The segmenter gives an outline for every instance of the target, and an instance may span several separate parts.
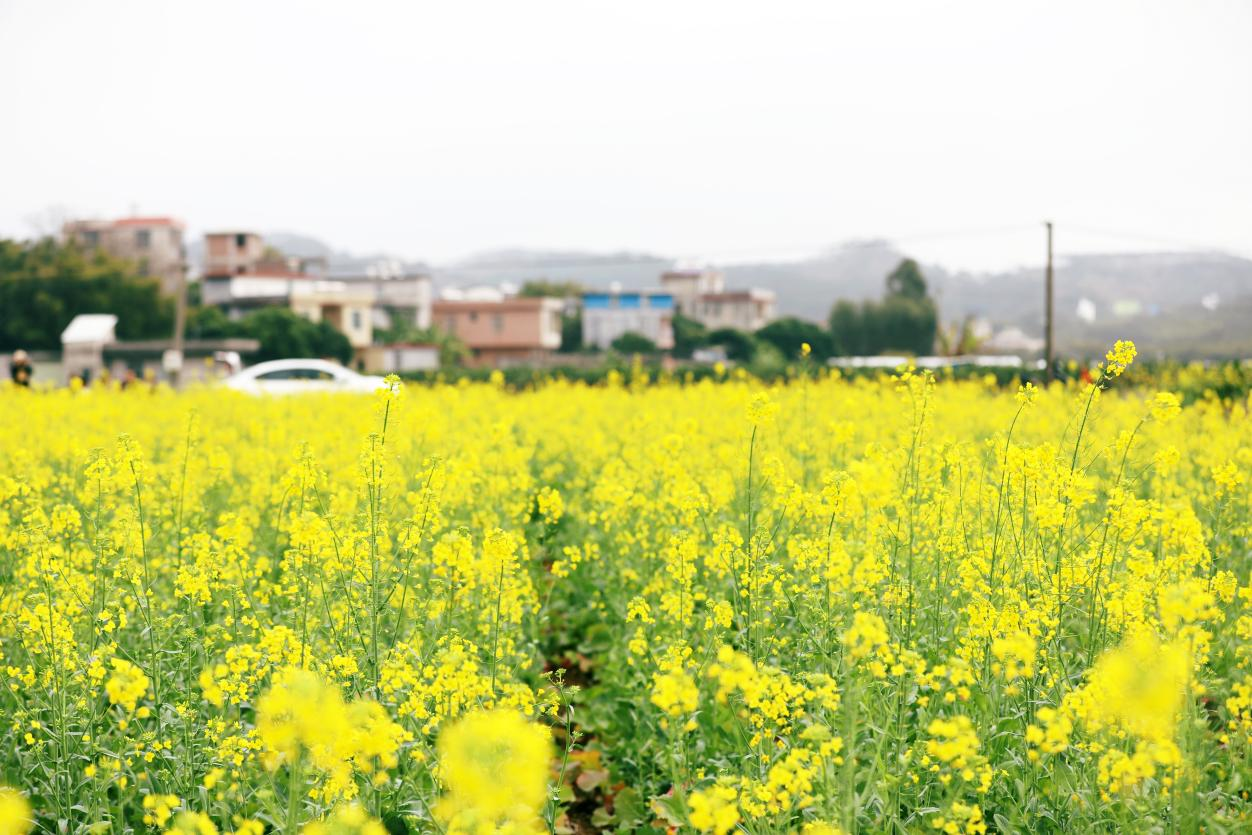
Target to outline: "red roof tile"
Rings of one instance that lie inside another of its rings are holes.
[[[180,229],[184,229],[184,223],[173,218],[161,216],[162,217],[134,217],[124,218],[113,221],[113,226],[118,227],[123,227],[134,226],[138,227],[153,226],[171,226]]]

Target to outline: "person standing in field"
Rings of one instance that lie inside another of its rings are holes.
[[[29,356],[26,351],[19,349],[13,353],[10,369],[11,378],[14,384],[23,387],[29,387],[31,378],[33,371],[30,361]]]

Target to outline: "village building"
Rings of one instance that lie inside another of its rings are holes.
[[[633,333],[645,337],[661,350],[673,349],[674,342],[672,322],[675,309],[675,296],[668,291],[654,290],[623,292],[618,289],[607,292],[586,293],[583,298],[582,325],[583,345],[608,350],[616,339],[627,333]]]
[[[431,278],[423,274],[350,275],[327,278],[325,259],[288,257],[266,246],[260,234],[244,231],[207,233],[201,295],[203,303],[220,307],[231,319],[239,319],[258,307],[283,306],[314,322],[326,321],[345,335],[356,353],[355,366],[369,368],[414,365],[429,366],[429,345],[414,351],[412,345],[400,345],[391,353],[373,351],[376,330],[387,330],[401,323],[423,330],[431,325]]]
[[[372,288],[343,281],[320,279],[309,275],[273,269],[263,272],[203,277],[201,291],[203,303],[221,308],[230,319],[239,320],[253,310],[264,307],[285,307],[313,322],[326,321],[346,336],[354,349],[363,349],[373,343],[373,309],[375,298]]]
[[[720,271],[712,269],[690,269],[688,270],[672,270],[662,273],[660,280],[662,288],[673,295],[677,312],[694,319],[694,305],[701,296],[708,293],[721,293],[724,289],[724,276]]]
[[[432,308],[432,319],[434,326],[459,340],[471,352],[470,364],[482,366],[501,366],[541,362],[560,347],[562,300],[553,298],[507,297],[498,296],[475,297],[470,294],[459,298],[444,298],[434,302]]]
[[[776,297],[773,291],[762,289],[726,290],[723,273],[710,269],[695,270],[674,270],[663,273],[661,277],[662,287],[673,294],[677,311],[682,315],[700,323],[710,330],[729,328],[751,332],[763,327],[776,317]]]
[[[690,318],[695,319],[711,331],[730,327],[742,331],[753,332],[765,326],[775,318],[775,295],[772,291],[760,289],[751,289],[702,294],[692,304]]]
[[[184,225],[178,220],[168,217],[129,217],[115,220],[79,220],[66,223],[62,230],[63,237],[89,250],[99,249],[115,257],[133,262],[141,276],[149,276],[159,280],[162,292],[170,297],[180,295],[186,276],[186,254],[183,237]]]

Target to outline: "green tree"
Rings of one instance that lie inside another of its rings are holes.
[[[926,282],[916,262],[905,258],[886,278],[884,299],[880,302],[864,302],[858,310],[850,301],[840,300],[832,309],[829,320],[832,349],[838,355],[864,354],[869,355],[898,351],[919,355],[933,352],[938,325],[937,308],[929,295]]]
[[[582,316],[580,311],[569,314],[563,313],[561,317],[561,341],[557,352],[564,353],[575,353],[583,349],[582,332]]]
[[[434,326],[426,328],[419,327],[401,311],[389,310],[390,325],[386,328],[374,329],[374,343],[383,345],[400,343],[434,345],[438,347],[440,366],[447,367],[459,365],[469,356],[469,349],[453,334]]]
[[[672,320],[672,327],[674,338],[674,347],[672,353],[675,358],[689,359],[695,350],[708,344],[708,330],[702,323],[676,312]]]
[[[712,331],[708,337],[709,344],[725,348],[728,359],[742,363],[750,363],[757,355],[758,346],[752,335],[746,332],[731,328],[723,328]]]
[[[829,334],[832,356],[853,356],[865,353],[865,340],[864,317],[861,311],[854,302],[845,299],[837,302],[832,309],[829,320]]]
[[[623,354],[648,354],[655,353],[657,349],[656,343],[637,332],[627,331],[612,341],[611,346],[614,351]]]
[[[470,350],[458,337],[451,333],[436,327],[421,330],[413,341],[419,343],[433,344],[438,346],[440,365],[445,368],[457,366],[463,364],[470,355]]]
[[[887,296],[898,296],[920,301],[928,297],[928,289],[925,279],[917,262],[912,259],[905,259],[887,276],[886,283]]]
[[[353,349],[346,336],[325,321],[314,323],[285,308],[277,307],[268,307],[252,312],[242,320],[242,330],[245,335],[258,339],[262,345],[252,359],[259,361],[288,358],[333,358],[345,363],[352,359]]]
[[[899,296],[890,296],[878,305],[879,335],[878,352],[900,351],[913,354],[929,354],[933,349],[937,323],[933,306],[928,299],[920,300]]]
[[[554,281],[543,279],[527,280],[520,289],[518,295],[522,297],[580,298],[585,292],[583,285],[575,281]]]
[[[860,344],[857,355],[874,355],[882,352],[886,343],[885,332],[887,318],[884,314],[881,303],[867,300],[861,303],[859,307],[860,323]]]
[[[87,313],[112,313],[118,316],[117,336],[121,339],[148,339],[169,338],[173,323],[173,301],[161,295],[157,279],[140,277],[136,265],[112,257],[99,250],[88,252],[74,244],[63,244],[51,238],[28,242],[0,239],[0,338],[0,350],[28,349],[53,350],[60,347],[60,335],[75,315]]]
[[[188,339],[218,339],[241,336],[243,332],[242,325],[238,322],[231,321],[220,308],[212,306],[202,306],[188,309],[185,328],[185,334]]]
[[[754,335],[757,340],[775,346],[782,356],[790,360],[800,356],[802,344],[808,343],[816,359],[824,359],[830,355],[830,333],[819,325],[812,322],[794,317],[782,317],[757,330]]]
[[[404,311],[394,308],[385,308],[389,324],[385,327],[374,327],[373,332],[373,343],[381,345],[404,343],[428,343],[429,329],[420,328],[413,320],[411,312],[406,315]]]

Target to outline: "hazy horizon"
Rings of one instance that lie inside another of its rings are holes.
[[[1157,2],[1003,4],[982,0],[943,5],[897,2],[850,8],[821,2],[638,4],[620,8],[562,1],[529,6],[491,1],[423,7],[406,4],[76,2],[0,0],[0,87],[7,103],[0,155],[7,169],[0,197],[0,235],[26,238],[54,206],[70,216],[175,215],[195,234],[220,227],[289,231],[319,238],[337,249],[446,263],[476,252],[511,248],[649,252],[696,263],[797,257],[852,239],[883,238],[946,269],[999,269],[1042,262],[1044,218],[1057,222],[1057,254],[1208,248],[1252,256],[1252,108],[1247,107],[1252,70],[1252,4],[1210,0],[1185,5]]]

